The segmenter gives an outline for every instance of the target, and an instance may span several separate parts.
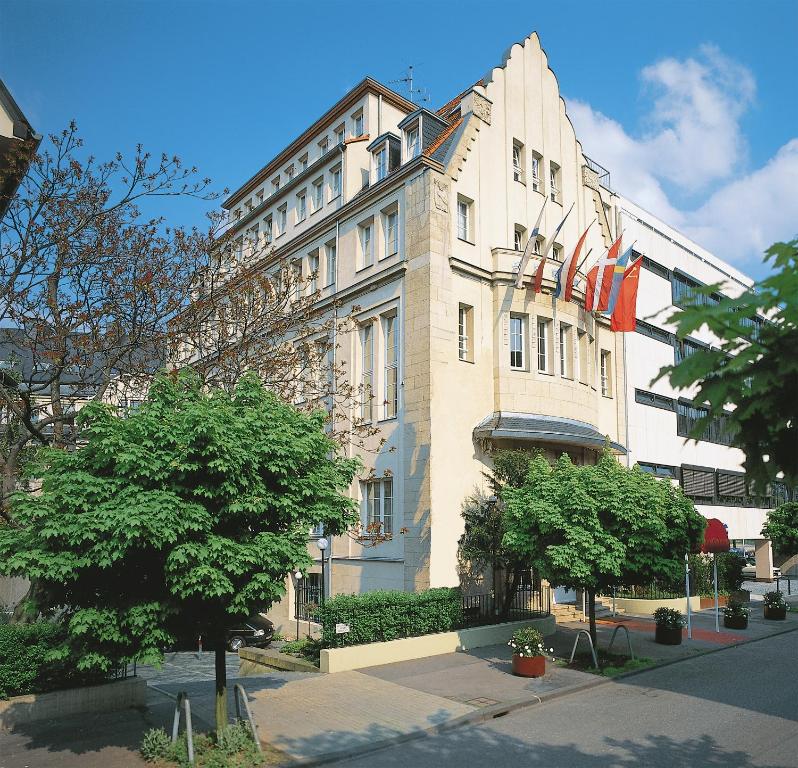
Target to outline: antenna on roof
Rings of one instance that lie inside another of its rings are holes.
[[[413,65],[409,65],[404,77],[389,81],[389,83],[402,83],[406,84],[408,89],[407,94],[407,98],[415,103],[424,103],[430,101],[430,97],[426,88],[414,88],[414,69]]]

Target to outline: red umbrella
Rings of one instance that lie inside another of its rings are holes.
[[[718,519],[714,518],[710,518],[704,533],[704,541],[701,547],[701,553],[713,554],[714,595],[715,601],[716,623],[716,631],[719,631],[719,611],[717,566],[716,554],[719,552],[727,552],[731,549],[726,526]]]

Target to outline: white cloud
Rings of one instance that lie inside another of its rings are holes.
[[[774,240],[793,237],[798,229],[798,197],[792,191],[798,178],[798,138],[789,142],[763,167],[747,173],[747,143],[740,127],[740,119],[753,101],[757,87],[751,72],[712,46],[703,46],[698,57],[680,61],[669,57],[642,69],[641,79],[654,98],[639,135],[631,136],[621,124],[580,101],[569,101],[568,109],[586,153],[610,169],[614,187],[668,223],[680,229],[723,258],[739,266],[760,264],[763,250]],[[701,193],[705,197],[696,207],[684,202]],[[676,192],[676,202],[667,191]]]

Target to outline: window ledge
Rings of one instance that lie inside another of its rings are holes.
[[[476,362],[472,359],[464,358],[460,358],[458,355],[458,360],[461,362],[468,363],[473,365]],[[517,369],[512,369],[515,370]]]
[[[371,263],[370,264],[362,266],[356,269],[356,274],[372,268],[375,264]]]
[[[471,240],[464,238],[463,238],[458,235],[457,239],[463,242],[467,243],[471,245],[475,245],[475,242]]]
[[[378,424],[382,424],[385,423],[398,421],[398,414],[395,416],[385,417],[377,421]]]

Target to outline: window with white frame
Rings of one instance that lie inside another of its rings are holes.
[[[470,242],[472,238],[472,201],[458,194],[457,203],[457,235],[459,239]]]
[[[550,164],[550,185],[549,189],[551,201],[554,202],[561,202],[560,191],[560,166],[552,161]]]
[[[387,174],[387,148],[383,147],[375,153],[374,158],[375,166],[376,180],[379,181],[385,178]]]
[[[542,164],[542,156],[538,153],[532,151],[531,164],[531,175],[532,187],[534,191],[542,192],[541,168]]]
[[[273,220],[271,215],[264,219],[264,244],[271,244],[273,237]]]
[[[288,180],[290,180],[294,177],[295,173],[295,169],[293,164],[291,164],[291,165],[287,167],[285,173],[287,177]]]
[[[560,375],[565,378],[572,378],[572,363],[573,359],[572,344],[572,327],[564,323],[560,323],[559,328],[559,347],[560,369]]]
[[[578,347],[578,353],[577,357],[578,363],[578,378],[581,383],[587,384],[589,372],[588,351],[588,338],[587,333],[583,331],[579,331],[577,335]]]
[[[264,192],[265,191],[261,190],[256,195],[257,206],[259,206],[264,200]]]
[[[385,361],[384,380],[385,394],[385,418],[395,418],[398,411],[398,377],[399,353],[396,315],[387,315],[382,318]]]
[[[526,366],[526,355],[525,353],[527,316],[522,314],[511,314],[509,319],[510,327],[510,368],[518,370],[523,370]]]
[[[257,224],[256,224],[247,230],[248,249],[251,256],[256,252],[258,245],[259,228]]]
[[[306,190],[304,189],[297,194],[296,213],[297,223],[304,221],[307,215],[307,197]]]
[[[308,166],[308,155],[307,153],[300,157],[298,161],[300,172],[302,172],[306,170]]]
[[[235,241],[234,246],[233,258],[235,262],[240,264],[243,260],[244,238],[239,236]]]
[[[308,261],[308,269],[310,281],[310,290],[315,293],[318,288],[319,256],[319,252],[317,248],[309,254]]]
[[[318,142],[319,149],[320,153],[320,157],[325,155],[329,149],[329,140],[325,137]]]
[[[562,246],[558,244],[554,244],[552,248],[552,258],[554,261],[563,262],[563,250]]]
[[[361,407],[361,418],[366,422],[371,422],[373,418],[374,352],[373,325],[369,323],[360,328],[361,352],[361,388],[362,392]]]
[[[364,118],[362,110],[352,116],[353,134],[354,137],[358,137],[363,135],[364,131]]]
[[[544,241],[544,237],[538,236],[533,243],[533,253],[538,256],[542,255],[542,246]]]
[[[384,256],[390,256],[398,253],[398,210],[394,207],[382,212],[382,218],[384,241]]]
[[[368,221],[359,225],[358,230],[360,253],[360,268],[364,268],[373,264],[373,221]]]
[[[331,241],[325,245],[326,275],[326,285],[329,286],[334,285],[336,280],[336,270],[337,250],[335,241]]]
[[[272,180],[272,194],[274,194],[278,192],[280,188],[281,180],[279,176]]]
[[[285,233],[287,225],[287,204],[284,204],[278,208],[276,212],[277,216],[276,229],[276,237],[280,237]]]
[[[523,149],[523,144],[514,139],[512,149],[512,160],[513,180],[524,183],[524,172]]]
[[[520,225],[516,224],[514,228],[514,250],[519,251],[523,251],[525,246],[525,237],[526,231],[524,227]]]
[[[550,356],[551,332],[551,320],[543,318],[538,318],[537,323],[537,357],[538,371],[545,373],[551,373]]]
[[[380,480],[369,480],[361,483],[366,527],[368,531],[374,534],[393,534],[393,485],[392,478],[385,478]]]
[[[341,185],[342,173],[341,166],[339,165],[331,170],[330,185],[330,200],[333,200],[337,198],[341,195]]]
[[[459,359],[464,361],[473,362],[473,307],[460,303],[458,309],[458,355]]]
[[[293,261],[291,265],[293,288],[292,292],[294,300],[298,299],[302,295],[303,281],[302,259],[298,259]]]
[[[342,145],[345,140],[345,128],[342,123],[338,128],[336,128],[334,132],[335,136],[335,140],[338,145]]]
[[[323,205],[323,178],[320,178],[312,183],[312,212],[315,212],[321,209]]]
[[[246,201],[244,206],[245,210],[246,213],[250,213],[253,209],[253,201],[251,198]]]
[[[601,350],[600,357],[601,392],[603,396],[610,397],[612,396],[612,377],[611,356],[611,352],[605,350]]]
[[[410,160],[416,157],[420,154],[420,143],[419,126],[417,124],[407,130],[406,135],[406,140],[407,158]]]

